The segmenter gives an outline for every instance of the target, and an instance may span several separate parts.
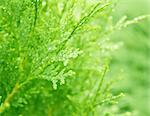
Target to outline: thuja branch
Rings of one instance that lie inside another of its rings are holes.
[[[33,78],[31,77],[29,78],[25,81],[21,83],[17,82],[10,93],[8,94],[3,103],[1,103],[0,108],[0,114],[2,114],[6,109],[10,107],[10,103],[15,94],[19,91],[20,87],[21,88],[30,82],[32,80],[37,78]]]
[[[106,73],[108,68],[106,67],[108,66],[105,66],[101,79],[98,85],[98,88],[97,88],[95,96],[93,100],[93,104],[95,104],[95,102],[101,89],[104,79]]]
[[[122,93],[118,94],[120,95],[115,96],[111,96],[102,100],[101,102],[97,103],[96,103],[92,106],[95,107],[105,104],[103,103],[108,103],[113,101],[119,98],[124,96],[124,94]]]
[[[2,114],[10,105],[10,103],[12,99],[16,92],[18,92],[18,90],[27,84],[31,81],[35,79],[38,79],[36,78],[35,78],[30,75],[25,81],[21,83],[17,82],[10,93],[8,95],[4,101],[5,102],[1,103],[0,108],[0,114]],[[46,67],[42,67],[45,68],[39,72],[38,75],[40,75],[48,65],[44,66]]]
[[[104,5],[98,9],[97,9],[101,3],[102,2],[98,2],[89,13],[80,20],[73,29],[67,38],[67,39],[64,40],[62,44],[62,45],[58,51],[58,52],[62,49],[63,49],[68,40],[70,40],[77,30],[81,27],[82,27],[83,23],[84,25],[86,21],[90,19],[93,15],[100,11],[104,10],[105,7],[109,5],[110,4],[106,4]]]
[[[20,87],[19,83],[17,82],[12,90],[10,94],[8,94],[8,95],[4,101],[1,105],[0,108],[0,114],[4,112],[10,105],[10,101],[11,101],[14,95],[18,90]]]

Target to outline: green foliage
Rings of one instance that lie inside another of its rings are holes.
[[[150,89],[149,78],[150,73],[149,70],[149,63],[150,55],[149,57],[150,45],[150,35],[149,37],[150,29],[150,20],[149,19],[145,20],[144,20],[137,24],[122,30],[123,31],[116,32],[112,35],[112,39],[116,42],[121,41],[124,43],[122,47],[117,51],[113,54],[113,58],[110,68],[111,66],[111,73],[112,77],[116,78],[117,74],[115,74],[115,72],[123,69],[124,70],[121,75],[122,75],[122,79],[119,83],[114,86],[115,90],[115,93],[120,91],[124,93],[125,93],[126,97],[123,98],[118,105],[121,112],[130,112],[129,115],[134,116],[148,116],[150,115],[149,104],[150,99],[149,94]],[[129,18],[131,19],[136,16],[146,14],[150,14],[149,5],[149,0],[121,0],[121,1],[117,6],[116,11],[114,14],[114,19],[117,20],[123,15],[125,15]]]
[[[121,97],[124,94],[115,94],[113,95],[111,91],[112,80],[106,75],[109,70],[109,65],[112,51],[113,51],[119,46],[108,39],[110,34],[117,29],[116,27],[125,27],[130,24],[135,23],[139,20],[148,17],[146,16],[136,18],[132,21],[125,21],[124,19],[116,24],[113,24],[112,12],[115,5],[112,1],[105,0],[98,1],[96,0],[91,1],[89,0],[17,0],[1,0],[0,3],[0,75],[0,112],[2,116],[27,116],[25,115],[34,116],[72,116],[109,115],[108,111],[110,106],[115,103],[117,99]],[[112,116],[115,112],[111,112]]]

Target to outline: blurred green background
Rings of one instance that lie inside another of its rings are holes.
[[[119,42],[123,42],[123,46],[118,50],[115,53],[112,59],[111,68],[111,76],[115,78],[117,77],[121,77],[122,79],[117,82],[115,86],[116,86],[115,92],[119,92],[122,91],[125,93],[125,97],[123,98],[119,104],[120,112],[132,112],[130,116],[150,116],[150,108],[149,101],[150,103],[149,94],[149,75],[150,77],[149,68],[149,61],[150,61],[149,57],[150,43],[149,28],[150,24],[148,19],[146,19],[137,24],[132,25],[127,28],[123,29],[122,31],[118,31],[112,35],[112,39],[116,42],[121,41]],[[121,17],[125,15],[130,19],[131,19],[140,15],[150,14],[150,10],[149,9],[150,5],[150,1],[148,0],[120,0],[120,2],[118,2],[117,7],[114,13],[115,20],[117,20],[121,18]]]

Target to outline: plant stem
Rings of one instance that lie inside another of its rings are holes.
[[[11,102],[12,98],[16,92],[17,92],[20,87],[18,82],[17,82],[12,90],[10,94],[9,93],[5,100],[0,106],[0,114],[4,112],[10,105],[10,100]]]
[[[93,102],[94,104],[96,100],[100,90],[101,90],[101,89],[104,79],[107,69],[107,65],[104,69],[101,79],[98,85],[98,87],[96,91],[96,94],[93,100]]]
[[[38,2],[39,1],[35,0],[35,11],[34,24],[35,27],[37,19],[38,7]]]

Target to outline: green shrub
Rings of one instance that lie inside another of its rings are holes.
[[[117,44],[112,43],[108,38],[110,33],[118,29],[125,27],[130,24],[135,23],[147,16],[143,16],[136,18],[132,21],[126,21],[125,18],[121,19],[115,26],[112,22],[112,18],[111,14],[115,6],[115,4],[107,0],[101,0],[100,2],[96,0],[91,1],[89,0],[1,0],[0,3],[0,105],[0,112],[2,116],[27,116],[25,115],[34,116],[73,116],[102,115],[110,115],[106,112],[109,110],[109,104],[113,104],[122,94],[113,95],[111,91],[111,86],[112,80],[108,77],[107,82],[104,80],[109,69],[109,64],[112,51],[117,48]]]

